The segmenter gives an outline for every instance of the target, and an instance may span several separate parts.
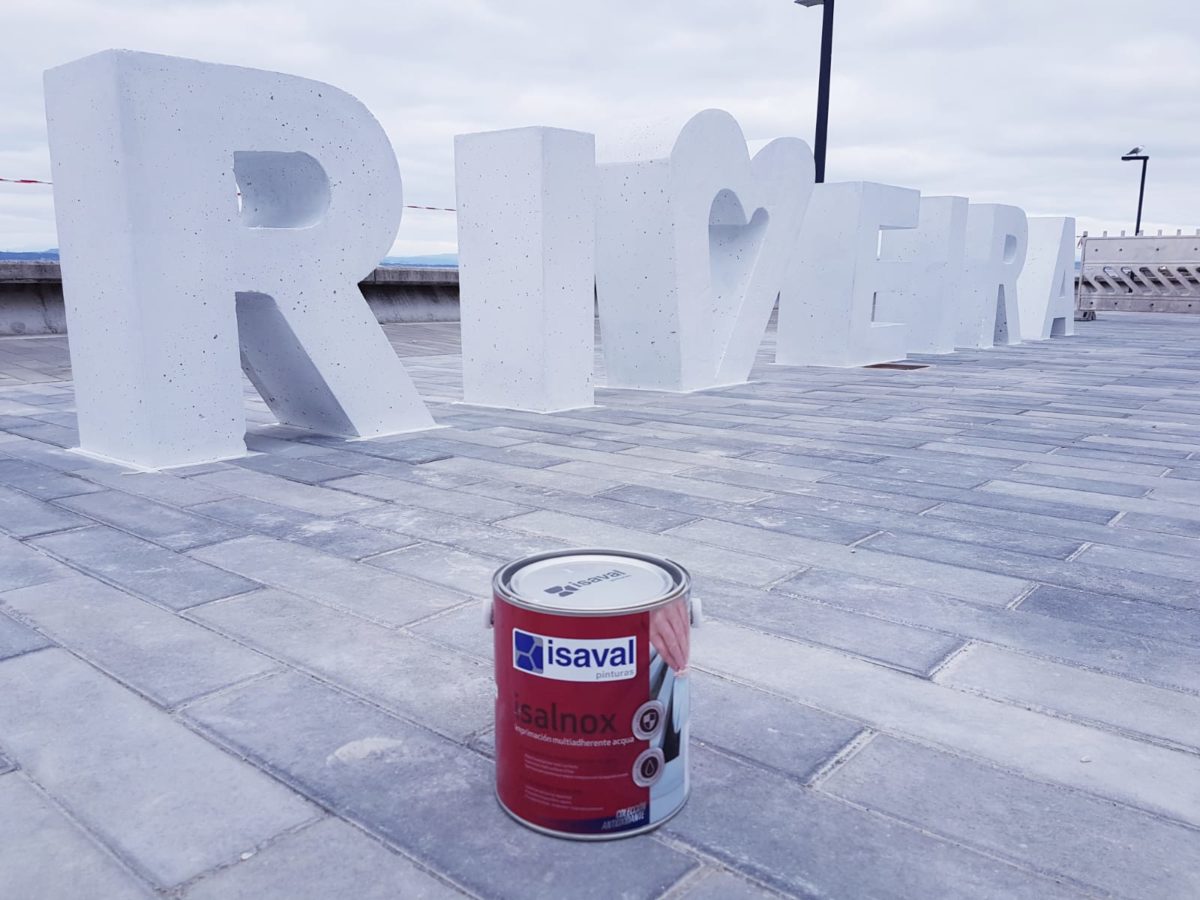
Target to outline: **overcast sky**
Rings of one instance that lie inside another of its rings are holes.
[[[789,135],[812,139],[821,13],[783,0],[246,0],[239,2],[98,0],[5,0],[1,70],[0,177],[50,179],[40,79],[43,69],[107,48],[122,47],[280,71],[329,82],[359,97],[383,124],[399,157],[408,204],[454,206],[452,139],[456,133],[526,125],[549,125],[608,132],[633,119],[720,107],[736,115],[750,139]],[[840,0],[835,33],[828,180],[871,180],[1021,206],[1029,213],[1077,215],[1082,229],[1132,229],[1137,197],[1137,165],[1118,158],[1137,143],[1151,151],[1144,228],[1200,228],[1200,2],[1186,0]],[[0,249],[25,250],[56,246],[50,187],[0,184]],[[398,235],[394,253],[433,253],[455,249],[453,214],[408,210]]]

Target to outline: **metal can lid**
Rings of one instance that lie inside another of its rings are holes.
[[[541,554],[511,563],[496,572],[495,587],[501,596],[521,606],[569,615],[594,615],[638,610],[652,607],[680,595],[688,585],[688,574],[676,563],[633,552],[589,549]]]

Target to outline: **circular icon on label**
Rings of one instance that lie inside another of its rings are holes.
[[[660,777],[665,763],[662,749],[652,748],[644,751],[640,754],[635,762],[632,773],[634,783],[641,787],[647,787],[653,785]]]
[[[647,740],[652,739],[660,731],[665,715],[665,707],[660,701],[652,700],[641,705],[635,713],[632,722],[632,729],[635,736],[640,739]]]

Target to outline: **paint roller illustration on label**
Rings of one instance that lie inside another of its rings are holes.
[[[675,563],[643,554],[622,551],[578,550],[538,554],[506,565],[496,573],[486,619],[495,628],[497,798],[506,812],[527,826],[549,834],[587,840],[623,837],[655,828],[680,810],[688,797],[688,729],[690,628],[698,617],[687,571]]]

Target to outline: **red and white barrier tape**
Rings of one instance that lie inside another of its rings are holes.
[[[0,182],[23,184],[37,184],[50,185],[52,182],[43,181],[32,179],[13,179],[0,177]]]

